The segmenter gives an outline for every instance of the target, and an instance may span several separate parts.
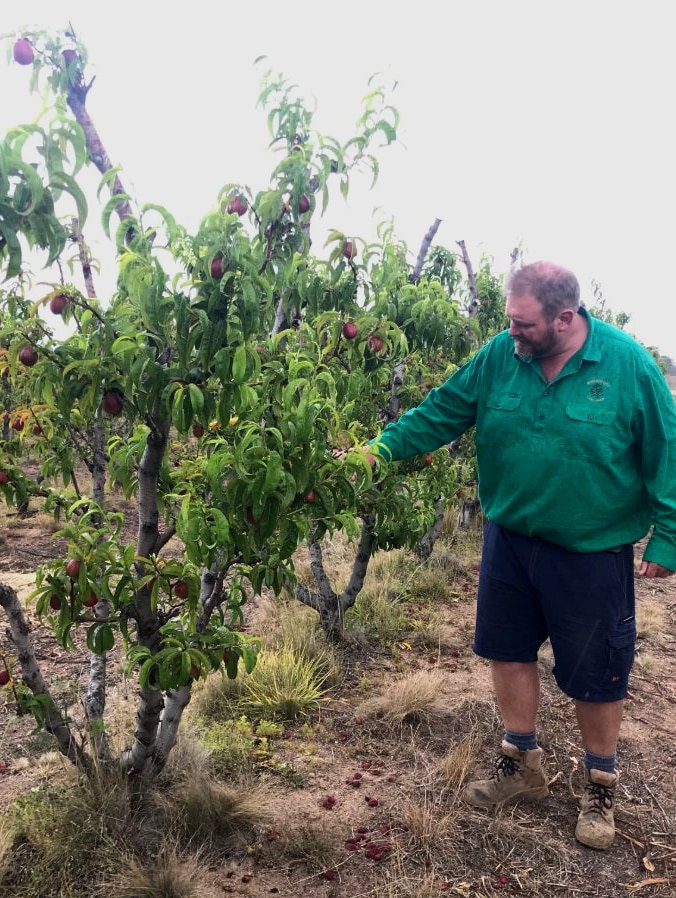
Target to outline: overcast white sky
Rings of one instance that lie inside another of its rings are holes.
[[[621,4],[607,0],[509,0],[424,0],[400,5],[378,0],[344,3],[309,0],[223,3],[195,0],[183,6],[139,0],[103,4],[84,0],[29,0],[11,5],[4,0],[0,27],[5,34],[26,26],[65,29],[69,21],[87,45],[96,81],[87,104],[114,164],[123,165],[122,179],[140,202],[159,202],[191,229],[214,206],[219,187],[234,180],[263,188],[276,159],[265,150],[268,138],[264,113],[256,107],[261,69],[253,64],[259,54],[317,101],[316,128],[345,140],[350,135],[371,75],[380,71],[399,83],[391,99],[401,114],[400,143],[380,152],[381,176],[375,191],[356,190],[347,206],[337,196],[322,225],[370,237],[375,206],[381,207],[413,254],[434,218],[443,219],[436,241],[451,248],[464,238],[477,267],[482,253],[493,258],[495,271],[506,271],[511,248],[520,244],[528,262],[545,257],[575,269],[589,301],[592,279],[599,281],[609,307],[632,314],[628,331],[676,359],[676,307],[673,268],[676,198],[676,129],[672,123],[676,72],[670,4],[655,0]],[[35,116],[38,106],[28,95],[29,70],[0,62],[0,131]]]

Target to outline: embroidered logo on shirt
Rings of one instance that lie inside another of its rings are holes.
[[[610,386],[608,381],[600,379],[593,379],[586,382],[589,389],[587,396],[587,400],[594,402],[601,402],[605,401],[604,390]]]

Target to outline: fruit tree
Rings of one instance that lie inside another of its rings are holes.
[[[424,264],[412,278],[404,247],[384,224],[375,243],[333,231],[323,258],[311,252],[311,219],[329,208],[333,183],[345,194],[361,169],[377,174],[375,151],[396,138],[397,115],[382,87],[367,94],[357,133],[344,142],[312,133],[312,116],[283,78],[267,74],[261,95],[279,157],[269,184],[256,193],[239,184],[225,184],[195,233],[187,232],[165,206],[154,203],[135,208],[87,110],[86,48],[68,35],[30,34],[32,83],[51,88],[50,123],[15,129],[3,142],[5,207],[0,223],[0,259],[5,277],[0,330],[13,416],[28,424],[0,447],[0,493],[9,504],[37,492],[60,522],[59,534],[68,541],[68,554],[36,571],[36,613],[49,622],[63,647],[71,644],[73,628],[84,627],[92,657],[85,713],[100,757],[109,756],[103,729],[107,654],[116,643],[123,646],[129,675],[139,679],[135,737],[119,760],[139,784],[161,770],[173,746],[194,679],[219,669],[236,678],[240,665],[253,669],[258,641],[242,631],[246,601],[261,591],[291,589],[319,611],[326,633],[339,638],[343,611],[355,598],[373,550],[417,543],[432,527],[455,484],[455,469],[447,450],[408,463],[373,464],[363,446],[371,435],[443,378],[477,345],[478,328],[448,284]],[[62,752],[87,767],[87,755],[45,685],[16,596],[2,586],[0,600],[8,613],[21,668],[18,697],[56,737]],[[88,205],[76,179],[83,164],[96,165],[109,196],[101,215],[117,251],[117,288],[111,297],[97,298],[83,236]],[[36,302],[22,263],[27,247],[45,250],[48,262],[62,261],[67,243],[74,244],[84,289],[57,280]],[[356,541],[354,579],[342,597],[327,588],[321,570],[322,537],[340,528]],[[106,491],[113,481],[135,505],[139,521],[136,542],[124,543],[121,515],[106,508]],[[297,589],[292,557],[305,540],[314,554],[317,589]],[[20,461],[27,450],[42,460],[40,484],[23,474]],[[94,485],[91,496],[76,481],[78,461],[89,467]],[[70,326],[65,337],[49,325],[56,316]]]

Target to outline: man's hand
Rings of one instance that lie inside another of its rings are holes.
[[[665,578],[674,574],[674,571],[667,568],[659,564],[652,562],[642,561],[639,570],[639,575],[649,578]]]
[[[349,450],[334,448],[332,451],[332,457],[336,460],[341,460],[345,458],[349,451],[360,451],[364,453],[366,459],[371,467],[374,467],[375,463],[375,458],[370,450],[370,446],[367,445],[358,450]]]

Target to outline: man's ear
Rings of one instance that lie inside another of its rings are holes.
[[[573,320],[575,315],[575,311],[571,309],[566,309],[560,313],[558,317],[560,322],[562,323],[564,329],[570,326]]]

